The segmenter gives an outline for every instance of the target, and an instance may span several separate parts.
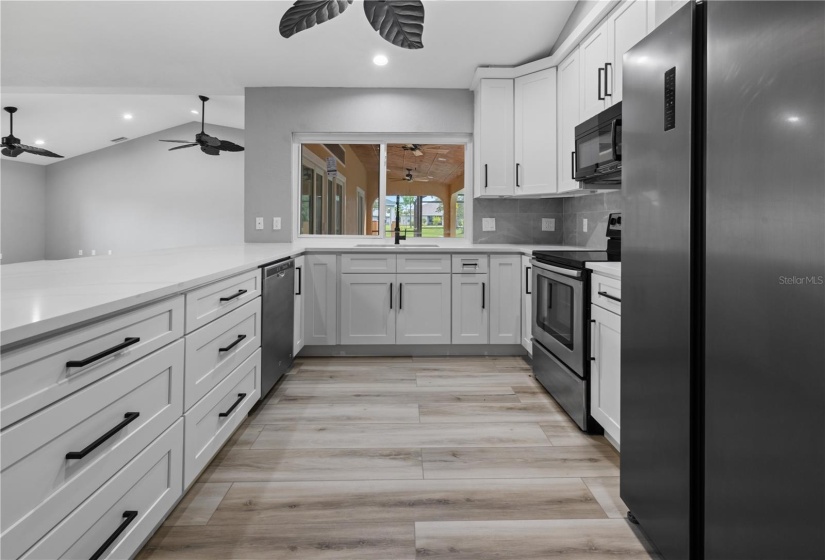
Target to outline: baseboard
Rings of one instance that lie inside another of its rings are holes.
[[[321,346],[305,346],[296,357],[370,357],[379,356],[395,357],[402,356],[406,357],[427,356],[509,356],[530,357],[521,344],[512,345],[343,345]]]

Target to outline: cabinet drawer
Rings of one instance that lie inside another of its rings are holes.
[[[187,410],[199,400],[255,351],[261,344],[261,297],[253,300],[202,328],[186,336],[184,399],[184,409]]]
[[[397,256],[397,273],[451,273],[451,259],[450,255],[444,254],[406,254]]]
[[[591,274],[591,303],[618,314],[621,314],[621,281],[609,277],[596,274]]]
[[[186,333],[191,332],[243,305],[256,297],[260,296],[261,274],[258,269],[225,279],[194,290],[186,294]]]
[[[103,550],[100,559],[127,559],[134,555],[176,502],[182,492],[183,419],[179,420],[144,450],[23,556],[25,560],[91,558],[121,526],[121,531],[110,545]],[[126,516],[126,512],[135,512],[134,517]]]
[[[2,355],[2,373],[0,377],[0,401],[2,408],[0,423],[6,427],[170,343],[183,336],[183,297],[179,296],[129,312],[111,318]],[[136,338],[135,342],[82,366],[68,367],[67,363],[84,361],[130,342]]]
[[[2,457],[0,478],[3,550],[4,557],[17,557],[75,508],[182,415],[183,341],[178,341],[5,430],[0,435]],[[82,452],[85,456],[67,459],[68,452]]]
[[[366,253],[364,254],[343,254],[341,258],[341,273],[392,273],[396,272],[396,254],[378,254]]]
[[[452,255],[452,273],[488,273],[488,255]]]
[[[237,368],[185,414],[185,439],[184,488],[188,487],[219,450],[246,416],[251,407],[257,402],[260,392],[260,374],[261,352],[258,350]]]

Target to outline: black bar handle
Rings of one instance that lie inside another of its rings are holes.
[[[518,163],[516,163],[516,187],[520,187],[519,180],[519,172],[520,164]]]
[[[571,154],[571,179],[575,181],[576,179],[576,151],[572,151]]]
[[[608,68],[612,68],[612,63],[608,62],[606,63],[605,64],[605,96],[609,96],[612,97],[612,92],[608,93],[609,77],[609,73]]]
[[[241,334],[243,335],[238,335],[238,337],[232,343],[225,347],[219,348],[219,352],[226,352],[232,349],[233,348],[243,340],[246,338],[246,335]]]
[[[83,367],[135,344],[140,341],[140,337],[128,337],[121,343],[104,351],[82,360],[74,360],[66,362],[66,367]]]
[[[230,415],[234,410],[243,400],[247,395],[246,393],[239,393],[237,400],[233,404],[227,411],[219,413],[219,417],[226,417]]]
[[[302,267],[296,267],[296,268],[298,275],[298,290],[296,294],[294,295],[302,295]]]
[[[622,119],[613,119],[611,126],[611,153],[613,161],[621,161],[621,156],[618,152],[617,147],[617,135],[618,129],[622,124]]]
[[[391,281],[390,286],[390,300],[389,305],[391,311],[393,308],[393,284]]]
[[[224,302],[230,301],[239,297],[247,292],[247,290],[245,289],[241,289],[236,293],[230,296],[226,297],[221,297],[219,301]]]
[[[485,179],[484,180],[484,188],[487,189],[488,185],[488,164],[484,164]]]
[[[485,309],[486,303],[486,283],[482,281],[482,309]]]
[[[137,518],[138,514],[138,511],[125,511],[123,514],[123,520],[115,530],[95,552],[90,558],[90,560],[98,560],[111,545],[121,534],[133,520]]]
[[[526,267],[525,282],[525,294],[530,295],[532,293],[529,289],[530,271],[532,267]]]
[[[403,283],[399,283],[399,310],[403,309]]]
[[[139,412],[127,412],[124,416],[125,419],[118,424],[99,438],[90,444],[82,450],[78,452],[73,451],[66,454],[66,459],[81,459],[90,453],[129,424],[139,417]]]
[[[598,292],[598,296],[599,295],[618,302],[621,302],[621,299],[615,296],[614,296],[602,291]]]
[[[602,74],[605,70],[604,67],[599,67],[598,70],[598,100],[605,100],[605,98],[602,94]]]

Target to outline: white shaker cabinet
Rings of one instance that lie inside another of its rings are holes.
[[[396,321],[396,344],[451,344],[451,295],[450,274],[420,274],[408,273],[397,275],[398,289]]]
[[[383,273],[381,274],[341,274],[341,344],[396,344],[396,310],[393,300],[397,287],[395,273]]]
[[[514,163],[514,83],[512,79],[482,79],[475,95],[475,134],[474,138],[475,162],[475,196],[504,196],[513,195],[515,182]]]
[[[294,327],[293,331],[294,335],[293,356],[298,356],[304,345],[304,301],[305,295],[304,291],[305,281],[305,256],[300,256],[295,258],[295,281],[294,314]]]
[[[592,299],[591,312],[591,415],[604,428],[607,439],[618,448],[620,443],[621,351],[621,317],[619,313],[607,309],[600,300]],[[593,273],[591,281],[594,286],[609,284],[611,287],[610,291],[602,291],[611,297],[601,299],[605,301],[621,301],[621,284],[619,280]]]
[[[308,345],[337,345],[338,276],[337,271],[337,256],[332,254],[312,254],[306,256],[306,278],[305,285],[306,291],[304,305],[304,343]]]
[[[563,60],[558,68],[558,155],[557,159],[558,177],[558,193],[578,190],[579,184],[574,178],[575,170],[574,165],[575,149],[575,127],[581,122],[580,107],[580,65],[579,48],[577,48]]]
[[[551,68],[515,78],[514,103],[515,195],[551,194],[557,192],[556,149],[556,87],[557,73],[556,68]]]
[[[653,3],[646,0],[625,0],[612,12],[607,21],[607,31],[608,41],[607,60],[609,64],[605,78],[609,95],[608,99],[610,104],[615,104],[622,100],[623,55],[647,34],[653,27],[653,18],[649,5]]]
[[[532,355],[532,267],[530,261],[530,257],[525,256],[521,256],[521,284],[520,288],[521,298],[522,327],[521,332],[521,344],[530,355]]]
[[[489,307],[487,302],[489,295],[488,274],[462,274],[452,274],[452,344],[487,344],[489,340]]]
[[[608,61],[608,41],[607,22],[604,22],[591,33],[579,46],[580,66],[580,122],[589,119],[604,110],[609,104],[605,91],[606,87],[605,74]]]
[[[489,344],[520,344],[522,339],[521,334],[522,329],[521,320],[521,257],[517,255],[490,255],[489,260],[489,297],[490,323]]]

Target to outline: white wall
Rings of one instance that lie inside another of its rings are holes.
[[[0,253],[2,253],[2,264],[45,259],[46,242],[45,227],[46,189],[46,166],[3,159],[0,163]]]
[[[99,255],[111,250],[116,253],[132,252],[182,246],[243,243],[244,152],[208,156],[197,147],[167,152],[173,144],[160,143],[159,139],[191,139],[200,129],[200,123],[190,123],[46,166],[47,195],[46,200],[46,259],[75,258],[81,248],[87,256],[93,248]],[[208,125],[207,132],[220,138],[244,145],[244,130]]]
[[[473,94],[468,90],[430,89],[296,88],[246,88],[245,109],[246,154],[245,169],[245,241],[250,242],[291,242],[296,202],[292,200],[292,133],[473,133]],[[264,224],[271,224],[271,217],[282,217],[282,229],[274,232],[269,226],[262,230],[254,230],[255,216],[265,216]]]

